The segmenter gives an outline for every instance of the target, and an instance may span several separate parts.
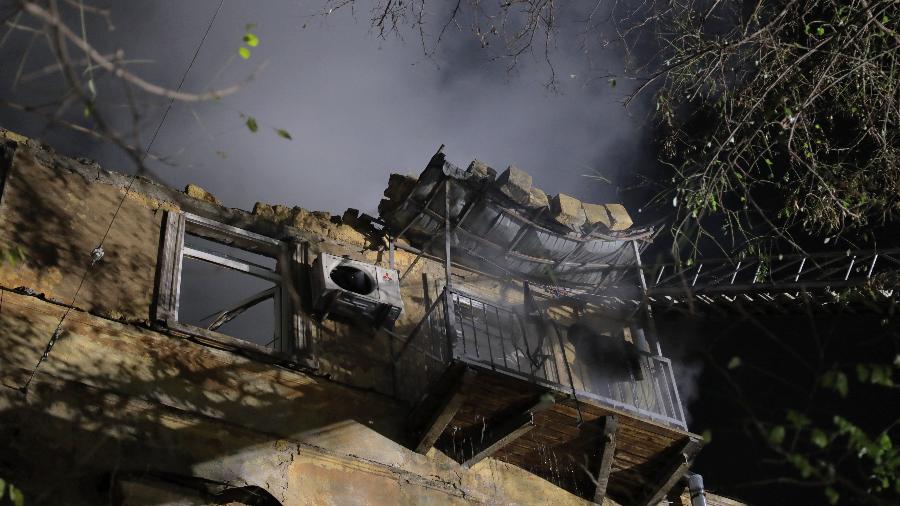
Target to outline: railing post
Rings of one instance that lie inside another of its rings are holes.
[[[454,352],[455,342],[457,337],[454,320],[455,316],[454,305],[452,294],[451,269],[451,259],[450,255],[451,245],[450,210],[450,179],[449,177],[444,180],[445,201],[444,212],[445,252],[445,271],[444,310],[447,342],[448,360],[455,358]]]
[[[657,355],[662,356],[661,347],[655,329],[655,324],[653,320],[652,311],[649,301],[648,288],[644,274],[638,245],[635,239],[632,242],[637,267],[640,286],[642,293],[642,303],[643,311],[649,332],[647,333],[652,341]]]

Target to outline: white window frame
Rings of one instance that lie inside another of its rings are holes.
[[[312,352],[309,326],[301,312],[296,294],[290,292],[300,286],[298,273],[303,257],[302,246],[258,234],[186,212],[168,211],[164,217],[153,316],[154,324],[218,347],[242,351],[283,361],[308,362]],[[275,283],[272,295],[275,306],[274,345],[270,348],[216,331],[181,322],[178,318],[183,262],[185,257],[241,272]],[[276,259],[276,268],[272,269],[221,253],[213,253],[189,247],[184,244],[185,233]]]

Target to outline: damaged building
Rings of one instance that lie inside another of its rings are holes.
[[[646,307],[621,312],[595,301],[612,297],[641,298],[642,284],[623,288],[622,273],[636,271],[653,230],[635,226],[622,205],[585,203],[566,195],[547,196],[526,172],[511,166],[500,174],[478,161],[461,170],[438,151],[418,176],[392,175],[375,218],[351,209],[340,216],[259,202],[251,212],[223,207],[215,197],[193,184],[181,192],[141,178],[106,171],[89,160],[67,158],[36,142],[4,130],[0,139],[0,236],[5,258],[0,269],[0,377],[1,478],[23,490],[28,504],[512,504],[731,505],[736,503],[703,490],[702,479],[689,471],[703,440],[689,430],[670,361],[663,354]]]

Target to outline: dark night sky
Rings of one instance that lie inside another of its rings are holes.
[[[327,17],[310,17],[321,9],[320,2],[275,1],[255,2],[226,1],[184,85],[184,91],[206,90],[212,78],[226,65],[211,86],[220,88],[250,75],[264,61],[269,63],[256,79],[238,93],[219,102],[194,105],[175,104],[151,151],[170,158],[175,167],[150,164],[165,181],[177,187],[193,181],[214,193],[229,206],[250,209],[257,200],[338,212],[350,206],[373,212],[391,172],[418,173],[439,145],[444,143],[450,159],[462,167],[476,157],[501,170],[513,163],[534,174],[536,184],[550,193],[567,192],[589,201],[615,201],[615,188],[581,176],[594,170],[612,178],[654,159],[646,141],[646,105],[621,106],[627,86],[612,87],[605,78],[588,83],[589,78],[608,71],[621,73],[623,52],[615,44],[595,54],[591,70],[575,44],[575,24],[564,24],[552,56],[561,84],[558,94],[544,88],[550,72],[540,55],[524,57],[516,72],[508,75],[503,62],[491,62],[469,32],[451,30],[434,59],[425,58],[416,33],[409,30],[383,40],[370,30],[368,10],[339,11]],[[110,32],[100,18],[88,18],[88,39],[106,54],[122,48],[126,59],[147,60],[131,67],[144,78],[175,88],[218,4],[217,0],[159,2],[111,2],[115,30]],[[61,81],[57,74],[12,85],[20,64],[25,75],[47,64],[46,44],[38,39],[22,63],[31,34],[17,31],[7,40],[0,56],[0,92],[5,99],[33,105],[56,95]],[[4,108],[0,112],[0,125],[44,139],[66,154],[94,158],[107,168],[128,172],[132,164],[115,148],[59,128],[44,131],[44,121]],[[261,42],[247,62],[235,56],[246,23],[255,23]],[[145,144],[161,117],[166,101],[155,99],[145,108],[141,126]],[[120,86],[99,79],[100,101],[123,103]],[[126,126],[130,120],[126,107],[109,108],[106,115]],[[256,117],[261,131],[254,135],[244,127],[240,112]],[[276,137],[272,128],[285,128],[294,137],[292,143]],[[436,2],[433,13],[439,17],[445,4]]]

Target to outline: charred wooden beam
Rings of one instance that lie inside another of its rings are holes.
[[[494,454],[517,439],[535,428],[533,414],[550,408],[556,401],[550,393],[545,393],[532,403],[528,409],[493,423],[483,431],[484,436],[475,449],[472,456],[463,463],[463,467],[471,467],[480,461]]]
[[[650,487],[636,504],[642,506],[656,506],[684,475],[688,471],[693,460],[703,445],[699,440],[687,437],[677,444],[677,449],[663,466],[661,471],[654,481],[650,481]]]
[[[616,446],[616,433],[618,426],[618,419],[616,415],[607,415],[602,422],[602,428],[603,436],[602,445],[594,478],[596,484],[593,501],[599,504],[603,504],[607,489]]]
[[[452,420],[466,399],[466,390],[476,376],[476,372],[463,364],[457,363],[450,367],[435,387],[419,404],[410,417],[412,431],[414,437],[413,448],[417,453],[424,454],[430,450]]]

